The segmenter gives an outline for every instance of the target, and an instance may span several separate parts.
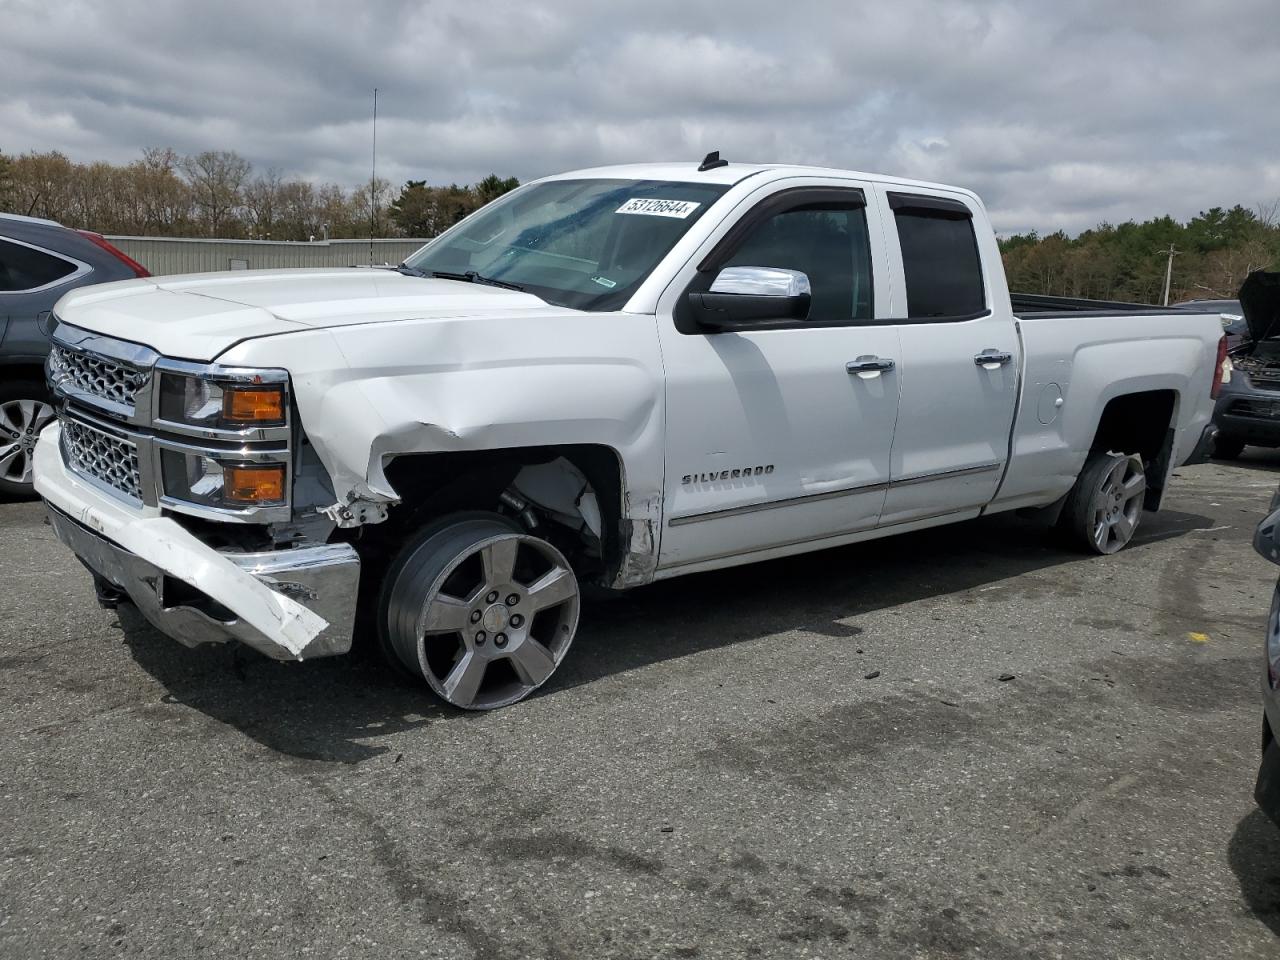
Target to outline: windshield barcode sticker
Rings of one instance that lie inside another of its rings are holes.
[[[682,219],[686,218],[700,206],[700,202],[672,200],[635,198],[629,200],[620,207],[615,212],[619,214],[634,214],[669,217]]]

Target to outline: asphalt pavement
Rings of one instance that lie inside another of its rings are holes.
[[[233,647],[186,649],[151,630],[131,609],[99,610],[86,572],[53,538],[38,503],[0,503],[0,957],[124,957],[771,958],[1272,958],[1280,956],[1280,833],[1251,803],[1259,753],[1263,624],[1278,570],[1252,553],[1247,542],[1280,477],[1280,454],[1250,453],[1239,463],[1180,468],[1163,512],[1146,515],[1135,543],[1114,558],[1088,558],[1059,549],[1035,523],[1006,516],[658,585],[588,605],[576,644],[558,675],[531,701],[487,715],[452,712],[365,657],[282,665]]]

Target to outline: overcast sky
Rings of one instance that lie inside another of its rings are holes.
[[[379,86],[378,171],[398,186],[407,178],[470,182],[492,171],[522,179],[598,163],[698,158],[715,148],[731,160],[808,162],[957,183],[982,193],[1000,231],[1068,229],[1170,212],[1183,218],[1214,205],[1255,204],[1280,197],[1280,0],[1131,0],[1038,2],[729,0],[630,3],[578,0],[362,1],[0,0],[0,151],[60,150],[77,160],[131,161],[145,146],[237,150],[259,167],[351,186],[369,176],[371,90]]]

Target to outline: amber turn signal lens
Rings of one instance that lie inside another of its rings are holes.
[[[223,474],[223,490],[225,503],[235,505],[256,505],[277,504],[285,502],[285,466],[281,464],[260,466],[225,466]]]
[[[264,423],[284,423],[284,394],[281,388],[255,388],[229,388],[224,392],[223,403],[223,419],[230,422],[247,424]]]

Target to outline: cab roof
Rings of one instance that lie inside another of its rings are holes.
[[[603,166],[571,171],[543,178],[547,180],[576,179],[607,179],[648,180],[733,185],[749,178],[766,176],[770,180],[796,176],[838,176],[892,184],[896,186],[943,190],[977,197],[971,191],[951,185],[837,168],[803,165],[732,162],[707,170],[700,170],[697,160],[633,164]]]

